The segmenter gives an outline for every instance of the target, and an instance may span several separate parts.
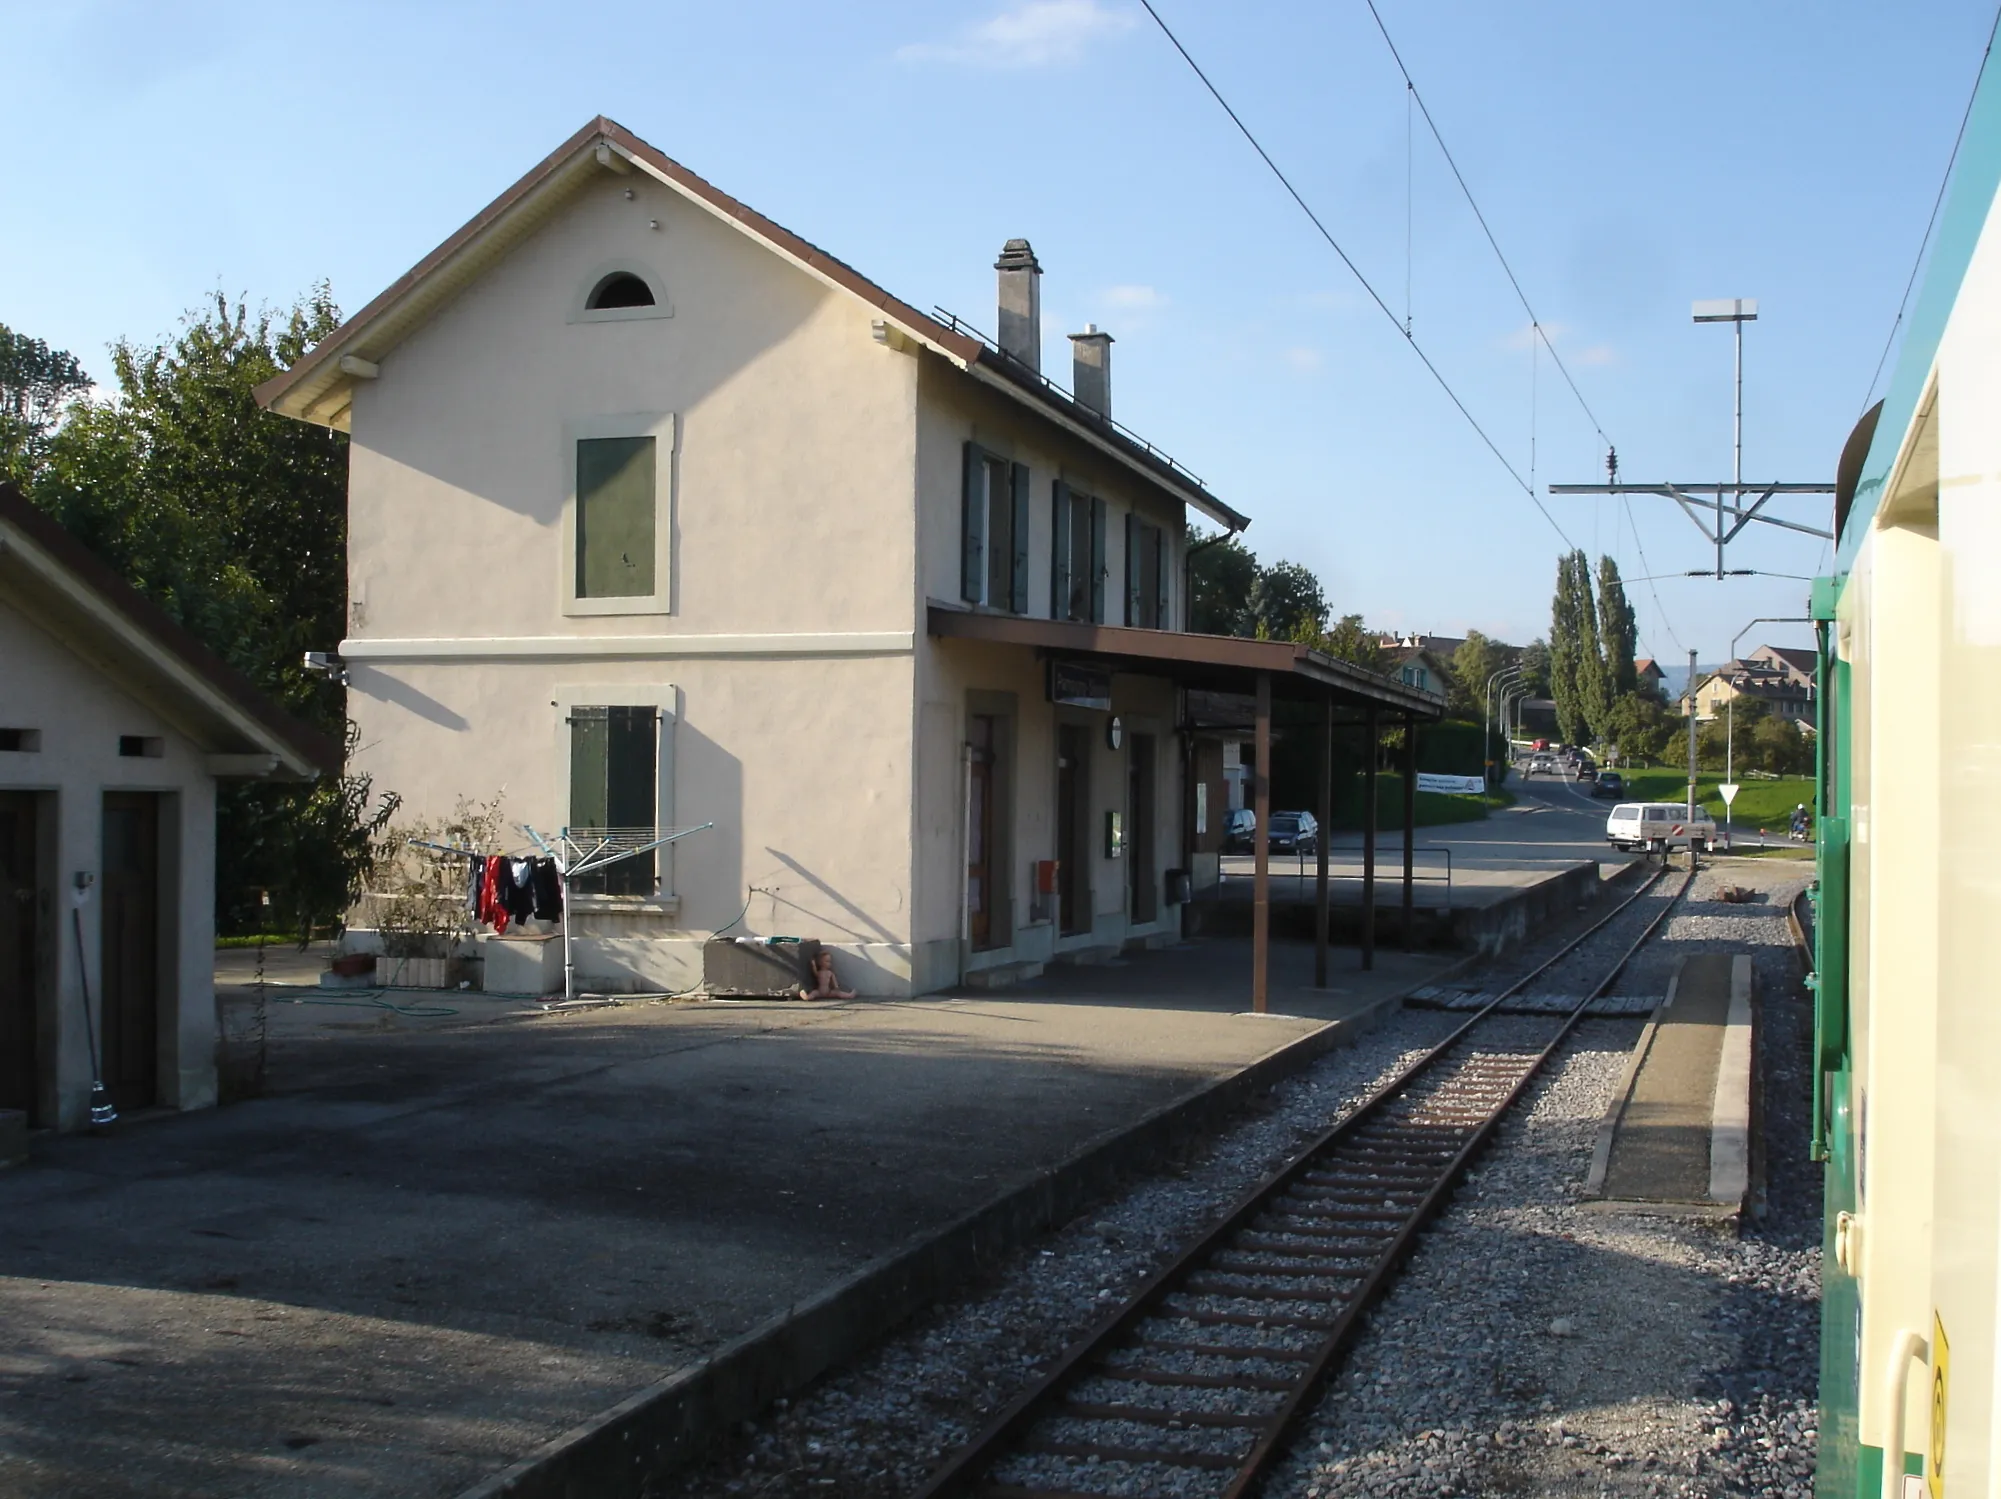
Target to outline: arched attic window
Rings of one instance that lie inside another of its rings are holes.
[[[586,300],[586,310],[593,311],[654,306],[656,299],[648,283],[639,276],[628,271],[615,271],[605,276],[595,285]]]

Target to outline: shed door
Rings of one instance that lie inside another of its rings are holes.
[[[37,1008],[38,993],[36,799],[32,793],[0,792],[0,1108],[22,1110],[32,1115],[36,1112]]]
[[[157,1060],[159,1036],[159,801],[151,793],[106,793],[103,820],[100,1042],[102,1079],[120,1111],[145,1108],[157,1101]]]

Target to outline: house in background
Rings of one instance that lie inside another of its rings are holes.
[[[539,828],[713,826],[570,893],[569,912],[584,980],[597,988],[692,989],[710,935],[800,935],[832,946],[843,981],[871,995],[909,994],[1176,936],[1195,852],[1222,831],[1223,743],[1184,712],[1191,690],[1377,705],[1387,717],[1436,718],[1438,699],[1287,643],[1186,634],[1183,523],[1191,511],[1233,532],[1249,523],[1190,474],[1112,419],[1111,336],[1091,326],[1076,335],[1070,390],[1041,374],[1041,267],[1026,240],[1009,240],[997,261],[997,340],[950,315],[927,316],[608,121],[588,125],[259,395],[273,411],[351,432],[347,670],[363,768],[418,816],[448,814],[459,799],[502,797],[508,822]]]
[[[23,1110],[32,1124],[75,1130],[88,1121],[93,1079],[100,1076],[119,1111],[199,1108],[216,1102],[217,1019],[213,992],[216,782],[233,778],[307,779],[340,770],[340,747],[278,708],[13,489],[0,484],[0,1109]]]
[[[1388,649],[1388,673],[1405,685],[1421,691],[1444,694],[1450,681],[1450,653],[1433,646],[1415,645],[1402,645]]]
[[[1635,663],[1637,690],[1641,693],[1665,700],[1665,675],[1653,658],[1638,658]]]
[[[1812,653],[1764,646],[1742,658],[1727,663],[1699,680],[1693,691],[1697,718],[1706,721],[1720,715],[1732,699],[1764,702],[1772,716],[1791,719],[1811,731],[1815,717],[1814,659]]]

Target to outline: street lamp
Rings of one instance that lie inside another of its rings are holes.
[[[1483,747],[1484,757],[1490,766],[1493,762],[1491,755],[1491,732],[1494,725],[1494,710],[1493,695],[1497,683],[1506,678],[1519,675],[1523,668],[1517,663],[1490,674],[1487,680],[1483,700]]]
[[[1725,837],[1728,844],[1732,833],[1732,811],[1735,793],[1734,770],[1734,702],[1736,694],[1734,687],[1726,701],[1726,771],[1724,785],[1730,788],[1729,793],[1724,797],[1726,809]],[[1726,666],[1735,662],[1738,643],[1755,626],[1762,623],[1814,623],[1809,617],[1758,617],[1748,622],[1731,640]]]

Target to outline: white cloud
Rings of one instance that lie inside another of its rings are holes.
[[[1104,294],[1104,299],[1108,306],[1129,310],[1153,310],[1167,305],[1168,297],[1156,288],[1148,285],[1123,284],[1109,287]]]
[[[966,29],[953,41],[913,43],[897,49],[896,59],[909,63],[938,62],[1007,69],[1067,66],[1080,63],[1091,44],[1124,34],[1137,23],[1129,11],[1107,9],[1095,0],[1028,0]]]
[[[1297,346],[1285,349],[1282,356],[1287,365],[1295,372],[1301,374],[1315,374],[1323,367],[1324,357],[1319,349],[1303,346]]]
[[[1563,354],[1569,363],[1582,366],[1604,366],[1617,363],[1619,357],[1612,345],[1600,343]],[[1512,331],[1503,341],[1507,349],[1525,352],[1539,345],[1534,325],[1525,324]],[[1553,322],[1540,325],[1548,346],[1563,353],[1566,341],[1574,331],[1569,325]]]
[[[1573,356],[1574,362],[1583,366],[1605,366],[1617,363],[1619,357],[1616,350],[1608,344],[1600,344],[1585,348]]]

